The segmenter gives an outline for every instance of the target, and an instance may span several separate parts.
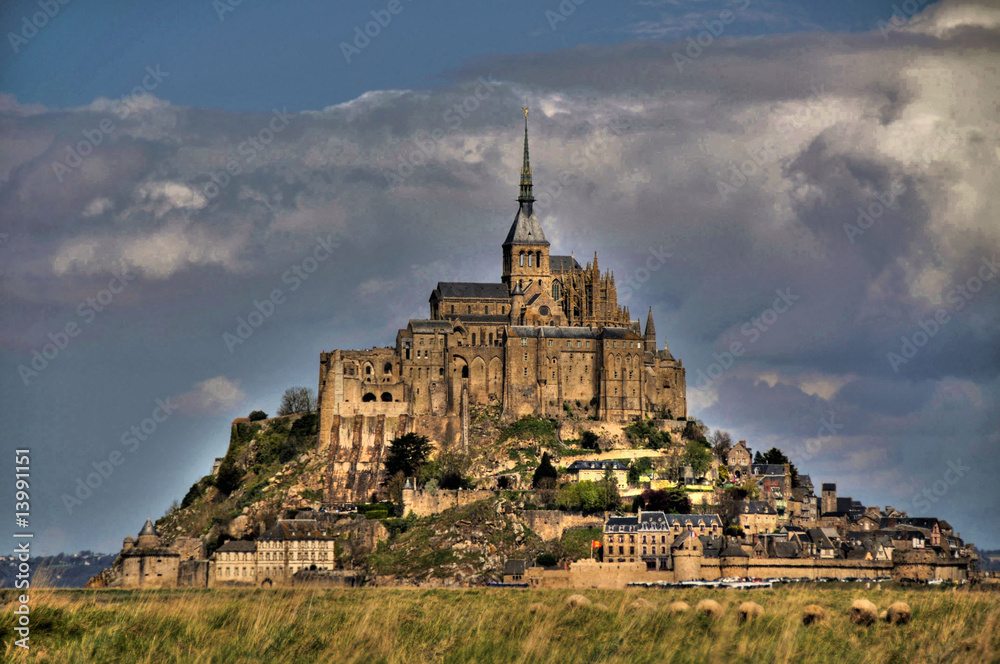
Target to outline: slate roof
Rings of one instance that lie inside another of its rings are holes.
[[[616,460],[575,460],[566,470],[570,472],[576,472],[582,470],[604,470],[609,467],[612,471],[627,471],[628,467]]]
[[[505,324],[509,322],[509,316],[505,315],[483,314],[457,314],[445,314],[450,317],[453,316],[463,323]]]
[[[702,555],[706,558],[719,558],[720,550],[722,543],[722,537],[713,537],[709,535],[698,536],[703,546]]]
[[[741,508],[741,512],[745,514],[777,514],[776,509],[767,502],[765,501],[752,501],[750,502],[744,502]]]
[[[511,226],[503,245],[520,244],[534,244],[545,245],[549,244],[545,237],[540,221],[536,213],[531,208],[530,217],[526,213],[525,206],[522,205],[519,209]]]
[[[741,547],[736,543],[735,539],[730,539],[727,545],[720,553],[720,557],[740,557],[749,558],[749,554]]]
[[[784,542],[776,541],[774,544],[774,556],[778,558],[795,558],[799,556],[801,551],[801,548],[797,541],[792,541]]]
[[[643,511],[641,515],[609,517],[605,525],[605,531],[610,532],[626,532],[661,531],[673,528],[675,524],[680,527],[686,529],[689,525],[693,528],[699,528],[703,526],[707,528],[715,527],[721,531],[723,523],[717,514],[694,514],[690,515],[674,514],[665,514],[661,511]]]
[[[452,323],[446,320],[412,319],[409,322],[409,328],[415,333],[450,333],[453,328]]]
[[[462,282],[439,282],[431,297],[436,295],[440,298],[496,299],[509,300],[509,294],[506,285],[500,282],[492,283]]]
[[[780,464],[751,464],[751,470],[753,475],[772,476],[784,476],[785,473],[784,466]]]
[[[824,483],[823,482],[821,491],[836,491],[836,487],[837,487],[836,483]]]
[[[641,339],[642,337],[630,328],[624,327],[605,327],[600,334],[600,338],[605,339],[628,339],[632,340]]]
[[[510,336],[517,337],[540,338],[566,338],[595,339],[597,336],[596,332],[590,328],[584,327],[524,326],[510,326]]]
[[[583,268],[572,256],[554,256],[550,255],[549,259],[550,271],[566,271]]]
[[[804,475],[800,474],[798,477],[798,487],[804,489],[811,490],[815,489],[811,479],[810,475]]]
[[[158,535],[150,519],[148,517],[139,533],[139,536],[153,535],[154,536]]]
[[[257,548],[257,543],[253,541],[243,541],[237,540],[235,541],[229,541],[225,543],[217,549],[217,553],[220,552],[256,552]]]

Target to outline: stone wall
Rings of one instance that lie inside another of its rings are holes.
[[[560,539],[564,531],[569,528],[580,527],[599,527],[603,529],[606,518],[606,513],[590,515],[584,515],[577,513],[571,513],[554,510],[527,510],[522,513],[522,517],[528,527],[536,534],[544,540]]]
[[[406,489],[403,493],[404,516],[412,512],[419,517],[424,517],[439,513],[452,508],[465,506],[481,500],[492,499],[496,497],[496,492],[485,490],[440,490],[430,491]]]

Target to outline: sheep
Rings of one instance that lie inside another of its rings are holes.
[[[706,599],[698,602],[696,606],[696,611],[714,619],[720,618],[723,614],[723,610],[719,603],[713,600]]]
[[[534,602],[529,606],[529,610],[531,613],[535,613],[539,611],[544,610],[545,606],[544,604],[538,602]]]
[[[568,597],[565,602],[566,606],[570,608],[576,608],[589,606],[591,605],[591,601],[583,595],[577,594],[573,594]]]
[[[751,621],[763,615],[764,612],[763,607],[756,603],[751,601],[747,601],[742,603],[739,607],[738,612],[738,621],[742,623]]]
[[[686,603],[682,601],[675,601],[669,605],[668,612],[672,615],[677,615],[689,611],[691,607]]]
[[[827,621],[828,615],[825,609],[818,605],[814,604],[810,604],[803,608],[803,625],[810,625],[822,623]]]
[[[859,599],[854,601],[850,609],[850,619],[852,623],[867,626],[872,624],[877,620],[878,612],[877,607],[869,601],[864,599]]]
[[[887,610],[885,620],[889,623],[895,625],[901,625],[909,622],[912,614],[909,606],[906,602],[898,601],[890,605]]]
[[[635,610],[645,610],[654,609],[655,605],[647,600],[643,598],[637,598],[632,602],[629,607]]]

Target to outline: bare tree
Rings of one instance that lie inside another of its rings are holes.
[[[316,403],[315,393],[311,388],[301,387],[292,387],[287,389],[283,395],[277,414],[283,416],[299,413],[309,413],[314,410]]]
[[[728,454],[732,447],[732,441],[730,433],[716,429],[709,439],[714,453],[714,454],[724,462]]]

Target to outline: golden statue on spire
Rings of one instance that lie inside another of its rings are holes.
[[[526,119],[528,115],[528,107],[521,107],[524,113]]]

